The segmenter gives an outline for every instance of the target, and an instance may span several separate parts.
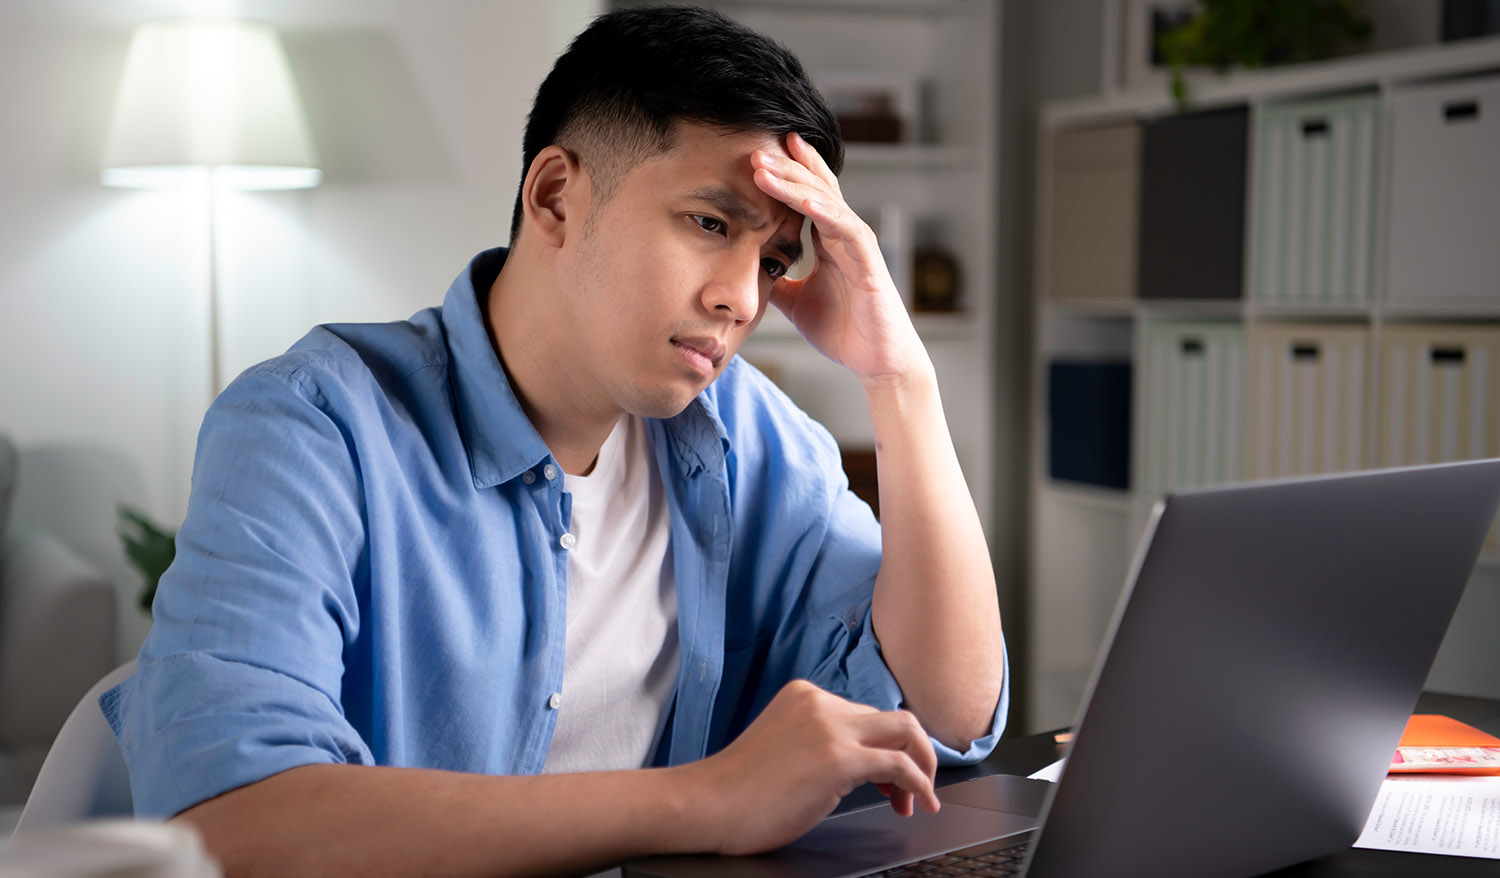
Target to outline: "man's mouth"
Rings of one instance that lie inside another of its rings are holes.
[[[716,339],[711,337],[686,337],[671,339],[672,344],[689,360],[706,372],[711,372],[721,364],[727,353],[726,347]]]

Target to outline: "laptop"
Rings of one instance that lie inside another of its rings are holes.
[[[977,857],[983,874],[1022,874],[1032,878],[1087,876],[1251,876],[1344,849],[1358,837],[1500,504],[1500,459],[1192,490],[1168,496],[1152,512],[1075,724],[1076,735],[1057,784],[996,775],[943,787],[939,814],[900,818],[883,804],[832,816],[787,848],[751,857],[661,857],[627,863],[623,874],[643,878],[846,878],[875,875],[954,874],[956,856]]]

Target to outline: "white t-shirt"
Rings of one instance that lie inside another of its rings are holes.
[[[553,773],[642,768],[653,756],[676,681],[679,658],[675,582],[669,551],[670,513],[641,418],[626,415],[613,428],[588,476],[564,475],[564,486],[572,495],[570,533],[576,538],[568,557],[565,668],[556,726],[543,773]]]

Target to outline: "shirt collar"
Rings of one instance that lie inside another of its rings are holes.
[[[484,301],[507,256],[506,248],[493,248],[478,254],[451,284],[442,306],[442,320],[450,353],[449,372],[455,402],[476,488],[483,489],[505,482],[536,466],[551,455],[549,450],[522,409],[488,334]]]
[[[690,476],[700,470],[716,477],[723,468],[730,446],[728,435],[718,413],[715,396],[708,390],[693,399],[681,413],[663,422],[673,458],[684,476]]]
[[[550,452],[520,405],[489,336],[485,314],[488,293],[507,257],[507,248],[495,248],[478,254],[452,283],[443,301],[442,320],[450,353],[450,379],[475,486],[483,490],[507,481],[549,459]],[[718,413],[712,385],[677,415],[662,422],[673,457],[683,475],[689,476],[699,469],[715,476],[723,469],[730,441]]]

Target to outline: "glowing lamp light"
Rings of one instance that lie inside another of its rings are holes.
[[[129,48],[103,156],[101,183],[132,188],[167,188],[199,184],[206,178],[216,189],[303,189],[318,185],[321,175],[299,96],[276,31],[264,22],[182,19],[146,23],[135,31]]]

